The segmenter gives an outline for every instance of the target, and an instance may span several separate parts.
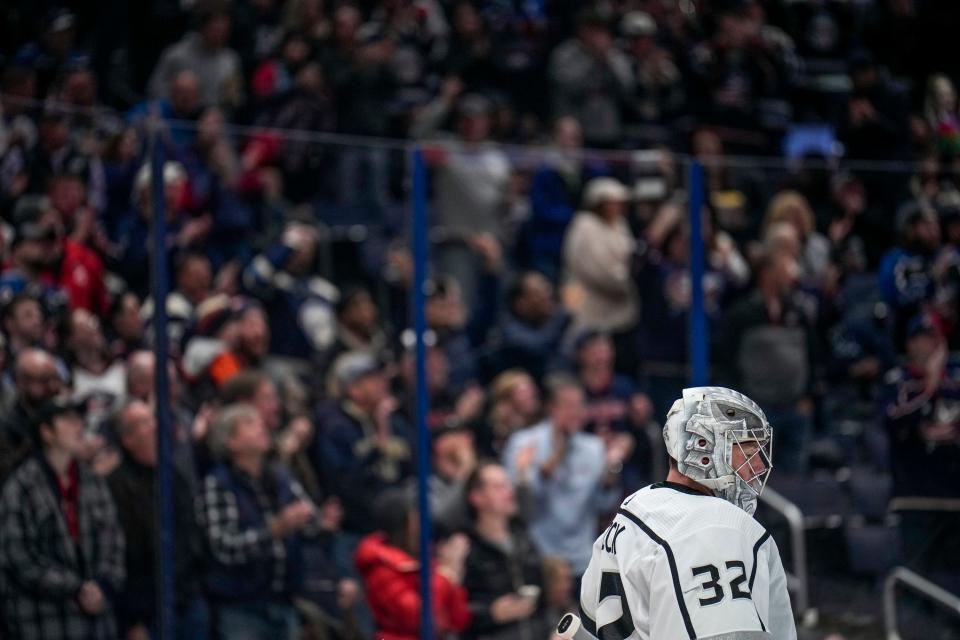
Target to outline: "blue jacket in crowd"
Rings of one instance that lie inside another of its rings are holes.
[[[324,352],[334,344],[336,337],[336,319],[334,305],[339,295],[338,289],[321,277],[295,277],[284,269],[294,249],[279,243],[253,259],[243,272],[243,285],[248,292],[262,303],[271,329],[271,354],[302,359]]]

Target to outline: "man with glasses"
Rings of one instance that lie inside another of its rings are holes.
[[[35,348],[28,348],[18,353],[14,366],[13,377],[15,393],[11,403],[0,413],[0,483],[25,459],[32,448],[31,425],[35,411],[46,402],[58,396],[62,387],[62,382],[55,359],[46,351]]]

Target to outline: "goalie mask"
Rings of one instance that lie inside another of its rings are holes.
[[[716,495],[753,514],[772,467],[772,430],[763,412],[755,402],[738,392],[722,387],[696,387],[683,390],[682,399],[676,400],[668,413],[663,435],[668,453],[676,461],[679,472],[713,491]]]

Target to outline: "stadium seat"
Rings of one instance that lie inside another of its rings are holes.
[[[881,523],[885,519],[892,487],[892,480],[889,474],[875,472],[868,469],[857,468],[853,470],[847,484],[851,495],[855,512],[861,515],[868,521],[874,523]]]
[[[830,475],[807,477],[799,476],[779,475],[775,473],[771,475],[770,486],[799,508],[803,514],[806,528],[835,528],[840,526],[846,518],[854,513],[850,499],[840,482]]]
[[[845,538],[850,570],[854,573],[876,577],[882,576],[898,562],[900,554],[899,534],[897,529],[880,525],[867,525],[865,526],[847,526],[845,533]]]

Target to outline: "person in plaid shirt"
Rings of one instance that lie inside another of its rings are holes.
[[[5,484],[0,502],[0,601],[7,635],[20,640],[114,640],[118,637],[110,599],[124,584],[124,539],[111,496],[103,480],[77,461],[84,446],[84,425],[74,406],[50,400],[39,408],[33,419],[33,432],[39,451],[24,461]]]
[[[262,418],[255,408],[246,404],[233,404],[223,409],[212,425],[208,436],[212,453],[219,462],[204,479],[198,499],[199,518],[211,556],[204,582],[214,613],[217,639],[242,638],[253,640],[292,640],[297,637],[299,623],[291,598],[302,590],[303,578],[302,536],[316,535],[320,528],[329,528],[321,512],[283,466],[270,464],[267,457],[271,447],[270,437]]]

